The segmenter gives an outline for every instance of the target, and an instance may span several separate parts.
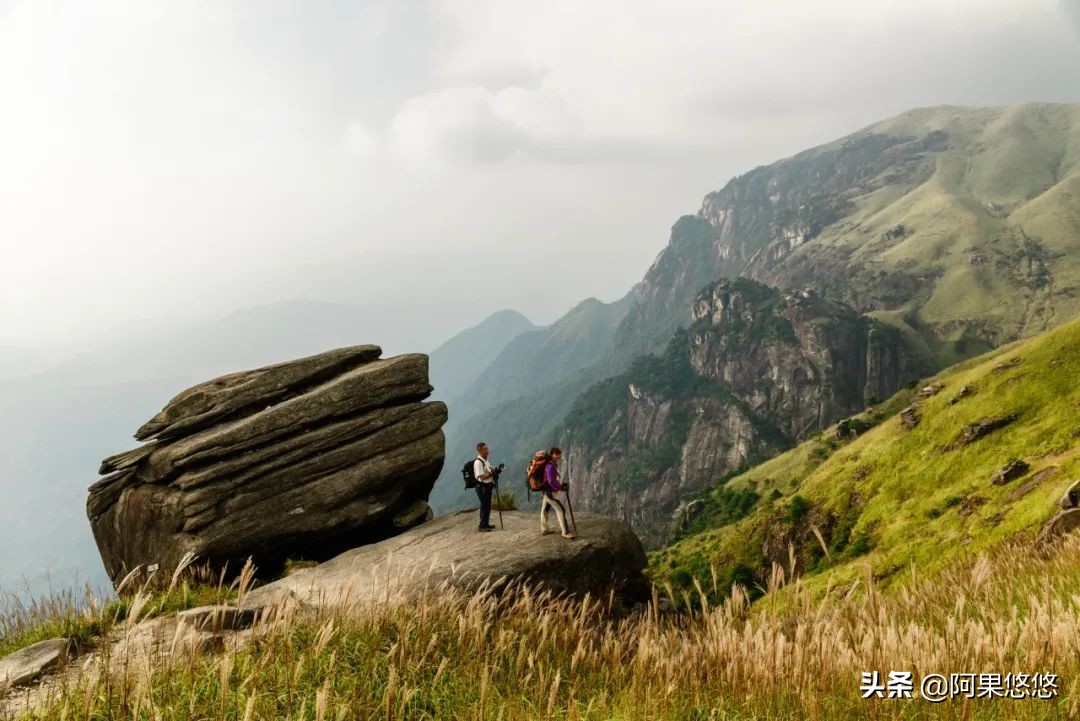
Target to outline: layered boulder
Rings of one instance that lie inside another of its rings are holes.
[[[448,416],[444,403],[423,401],[430,393],[427,356],[416,354],[380,359],[382,349],[371,345],[344,348],[289,362],[224,376],[182,391],[138,431],[136,438],[147,442],[136,449],[104,459],[100,472],[106,476],[90,487],[87,513],[107,571],[115,583],[136,567],[171,570],[188,552],[218,568],[237,569],[250,556],[261,570],[273,573],[288,558],[328,559],[347,548],[388,537],[430,518],[426,500],[445,459],[442,427]]]

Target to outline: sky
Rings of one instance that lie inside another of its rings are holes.
[[[697,212],[702,197],[731,177],[916,106],[1080,100],[1080,0],[754,0],[586,1],[389,0],[308,2],[204,0],[0,0],[0,346],[64,345],[151,323],[220,316],[239,309],[298,297],[385,307],[404,302],[427,304],[459,328],[507,306],[547,323],[585,297],[615,300],[641,278],[680,214]]]

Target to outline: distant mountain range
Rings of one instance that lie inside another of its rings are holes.
[[[557,330],[575,322],[572,314],[550,327],[547,344],[525,342],[497,359],[483,377],[497,380],[487,390],[485,409],[463,404],[465,419],[447,435],[451,457],[470,453],[469,441],[481,436],[496,440],[498,449],[518,462],[528,450],[560,442],[572,445],[577,428],[564,423],[570,408],[591,405],[597,391],[585,392],[593,382],[606,383],[605,398],[621,392],[631,402],[631,384],[610,380],[630,367],[638,356],[662,351],[676,329],[694,322],[693,305],[704,287],[720,279],[741,276],[781,290],[806,290],[898,332],[913,366],[933,370],[1015,339],[1029,336],[1080,315],[1080,104],[1028,103],[998,108],[939,107],[913,110],[837,140],[734,178],[720,190],[706,196],[697,214],[682,217],[673,225],[669,244],[624,301],[592,311],[603,333],[555,335]],[[597,499],[625,481],[625,464],[610,462],[626,440],[617,438],[577,462],[582,498]],[[607,498],[600,510],[619,508],[622,516],[655,535],[670,520],[671,504]],[[685,485],[686,447],[676,442],[674,450],[646,468],[639,482],[649,485],[675,472],[683,495],[721,479],[699,474],[695,484]],[[436,502],[464,499],[448,470],[435,491]],[[563,362],[555,372],[515,375],[522,368],[543,368],[557,342]],[[629,404],[615,404],[608,422],[625,431]],[[829,385],[837,381],[818,363],[808,382]],[[780,374],[786,360],[760,366],[761,375]],[[815,421],[818,429],[838,419],[827,412]],[[751,405],[768,406],[769,394],[749,397]],[[710,343],[719,348],[737,339],[713,336]],[[653,436],[666,447],[670,440],[661,431]],[[604,469],[587,467],[600,458]]]
[[[617,302],[584,301],[550,326],[539,328],[517,313],[504,311],[447,340],[446,317],[429,307],[364,307],[297,300],[240,312],[216,322],[155,329],[115,341],[54,367],[12,353],[0,369],[0,486],[8,503],[0,508],[0,587],[37,568],[81,568],[95,579],[103,578],[84,515],[85,490],[101,458],[129,445],[129,435],[179,390],[219,374],[355,343],[378,342],[388,354],[432,350],[431,375],[437,398],[448,401],[447,462],[430,502],[443,513],[476,500],[464,491],[457,470],[481,438],[514,470],[503,481],[508,490],[522,491],[519,467],[531,451],[558,442],[574,443],[567,420],[602,389],[612,415],[589,420],[602,428],[625,429],[633,391],[628,373],[634,367],[670,377],[664,354],[640,361],[669,347],[677,329],[690,327],[702,290],[724,278],[745,277],[769,289],[770,303],[808,288],[843,328],[891,328],[902,340],[903,353],[929,371],[1080,316],[1080,104],[1028,104],[982,109],[944,107],[913,110],[794,157],[751,170],[706,196],[698,212],[675,221],[667,245],[639,283]],[[660,431],[652,436],[666,448],[637,480],[646,485],[676,473],[678,490],[654,507],[630,496],[609,507],[659,539],[675,504],[721,480],[708,471],[685,484],[686,445]],[[579,464],[581,499],[617,492],[624,463],[589,467],[629,449],[623,437],[597,438]],[[762,376],[800,365],[821,390],[835,380],[809,355],[804,364],[762,362]],[[724,324],[707,330],[710,348],[725,348],[741,336]],[[769,390],[764,386],[739,401],[749,412],[769,405]],[[803,414],[820,428],[837,419],[828,414]],[[870,398],[860,395],[841,411],[854,412]],[[790,422],[782,413],[766,415],[778,427]],[[795,328],[816,333],[813,317]],[[806,437],[796,433],[772,448]],[[769,319],[761,328],[781,327]]]
[[[541,330],[524,316],[513,310],[503,310],[492,315],[479,324],[463,331],[441,345],[430,354],[431,382],[435,389],[434,397],[456,407],[461,407],[477,382],[491,363],[506,347],[516,343],[519,337]]]

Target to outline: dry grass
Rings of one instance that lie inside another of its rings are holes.
[[[764,598],[752,606],[737,588],[722,605],[710,606],[700,597],[679,599],[677,609],[663,614],[657,605],[621,614],[611,599],[565,600],[519,587],[501,596],[440,591],[409,605],[370,604],[358,609],[279,615],[250,635],[229,640],[223,653],[168,652],[136,662],[100,654],[62,684],[55,684],[30,719],[317,719],[655,719],[950,718],[1026,719],[1075,717],[1080,652],[1080,541],[1072,541],[1047,558],[1034,558],[1029,547],[1012,547],[952,565],[931,579],[917,575],[885,594],[866,581],[820,601],[776,572]],[[860,671],[947,673],[1058,673],[1060,696],[1053,700],[958,701],[937,705],[921,700],[861,700]]]
[[[57,592],[46,598],[28,602],[20,595],[10,594],[0,595],[0,657],[46,639],[64,637],[74,640],[76,649],[84,651],[99,645],[100,639],[119,624],[162,615],[198,606],[227,603],[236,597],[236,584],[226,584],[223,576],[213,577],[206,568],[191,566],[191,558],[185,561],[170,578],[160,578],[153,574],[137,588],[131,582],[131,577],[121,586],[119,598],[104,599],[89,586],[78,592],[70,590]]]

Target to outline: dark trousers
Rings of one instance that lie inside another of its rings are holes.
[[[475,489],[480,501],[480,514],[479,527],[483,528],[489,525],[493,489],[494,483],[478,482]]]

